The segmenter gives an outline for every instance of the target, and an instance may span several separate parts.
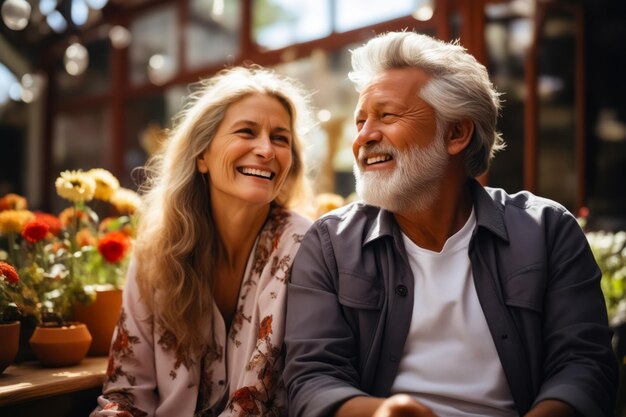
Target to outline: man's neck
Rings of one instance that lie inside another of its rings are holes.
[[[471,213],[473,203],[468,181],[453,186],[449,185],[441,188],[437,198],[428,208],[419,211],[394,213],[395,218],[404,234],[419,247],[433,251],[440,252],[448,239],[464,226]]]

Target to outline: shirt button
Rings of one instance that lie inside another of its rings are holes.
[[[398,285],[395,289],[395,293],[400,296],[403,297],[407,296],[408,292],[408,290],[406,286],[404,285]]]

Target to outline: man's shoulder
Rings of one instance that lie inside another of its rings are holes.
[[[335,232],[339,232],[346,229],[362,229],[368,227],[380,217],[382,209],[378,207],[367,204],[361,201],[357,201],[333,210],[325,214],[315,221],[313,227],[323,228]]]
[[[553,200],[538,196],[528,191],[522,191],[510,194],[499,188],[485,187],[485,191],[492,203],[485,203],[485,198],[477,213],[479,223],[497,232],[507,240],[527,241],[550,235],[568,225],[572,226],[577,223],[575,217],[561,204]]]
[[[531,192],[524,190],[513,193],[507,193],[503,188],[484,187],[485,190],[497,206],[504,210],[511,209],[518,209],[522,211],[535,210],[544,210],[553,211],[561,213],[568,211],[564,206],[556,201],[536,195]]]

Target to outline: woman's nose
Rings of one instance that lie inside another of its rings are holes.
[[[257,140],[255,149],[255,153],[259,156],[266,159],[272,159],[275,155],[274,148],[269,135],[262,134]]]

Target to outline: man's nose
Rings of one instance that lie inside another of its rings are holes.
[[[376,123],[373,120],[369,119],[365,121],[354,142],[354,145],[362,146],[366,146],[382,141],[382,133],[377,127]]]

